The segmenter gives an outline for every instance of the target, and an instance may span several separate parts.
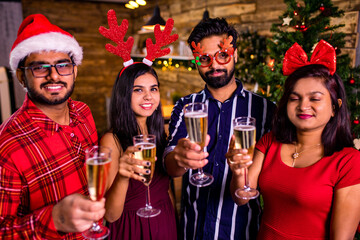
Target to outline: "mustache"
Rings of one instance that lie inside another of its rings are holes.
[[[43,88],[50,84],[61,84],[65,87],[67,87],[67,83],[62,81],[56,81],[58,82],[52,81],[44,83],[43,82],[40,86],[40,88]]]
[[[227,71],[226,69],[214,69],[212,70],[211,70],[205,73],[205,76],[208,77],[210,77],[208,76],[215,73],[219,73],[224,72],[226,75]]]

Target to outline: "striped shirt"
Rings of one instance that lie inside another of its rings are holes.
[[[98,139],[94,121],[89,108],[83,103],[69,99],[68,104],[70,112],[70,124],[66,126],[61,126],[50,119],[40,110],[34,104],[27,96],[22,107],[0,126],[0,239],[83,239],[80,233],[60,233],[56,231],[52,217],[53,206],[68,195],[75,193],[88,195],[85,165],[84,149],[97,143]]]
[[[210,142],[207,147],[209,163],[203,168],[204,172],[210,172],[214,177],[214,181],[210,186],[198,188],[189,183],[189,176],[197,171],[190,170],[183,176],[181,225],[180,229],[183,230],[184,239],[255,239],[259,224],[260,207],[258,199],[252,200],[246,205],[240,206],[236,205],[232,199],[229,188],[232,175],[225,158],[233,131],[232,122],[233,119],[240,116],[251,116],[256,118],[257,140],[265,133],[269,131],[271,126],[272,116],[276,106],[271,102],[253,93],[243,89],[241,82],[237,80],[238,87],[234,93],[229,99],[222,103],[213,98],[207,87],[198,93],[195,93],[182,98],[178,101],[174,107],[169,125],[169,142],[164,155],[172,151],[180,138],[187,137],[187,133],[183,113],[183,106],[188,103],[193,102],[205,102],[208,107],[208,133],[210,136]]]

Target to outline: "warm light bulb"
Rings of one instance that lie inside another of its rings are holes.
[[[273,68],[275,64],[275,59],[270,59],[268,63],[268,66],[271,68]]]
[[[154,31],[155,25],[150,25],[152,26],[143,26],[142,28],[145,30],[150,30]],[[162,32],[165,28],[165,26],[160,25],[160,29]]]
[[[136,3],[142,6],[145,6],[146,5],[146,1],[144,0],[136,0]]]
[[[133,6],[134,8],[138,8],[140,6],[134,1],[129,1],[129,4]]]
[[[134,9],[136,8],[131,5],[127,3],[126,2],[125,7],[130,9]]]

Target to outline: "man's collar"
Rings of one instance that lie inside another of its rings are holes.
[[[239,79],[235,78],[235,79],[237,86],[237,87],[234,92],[229,99],[231,99],[236,95],[240,96],[244,98],[245,98],[245,93],[243,87],[243,85]],[[207,86],[207,84],[206,84],[204,89],[206,96],[207,99],[213,99],[217,101],[218,100],[214,98],[209,90]]]
[[[34,122],[36,122],[40,128],[44,130],[46,134],[51,136],[52,135],[59,130],[62,126],[59,124],[55,122],[43,113],[33,102],[27,95],[25,97],[24,106],[27,112]],[[74,126],[82,122],[81,118],[79,118],[74,102],[70,97],[67,101],[69,109],[70,125],[70,126]]]

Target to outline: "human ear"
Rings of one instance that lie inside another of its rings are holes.
[[[340,109],[342,105],[342,101],[340,98],[338,100],[337,98],[338,104],[339,109]],[[332,117],[334,117],[335,113],[335,110],[336,108],[334,104],[333,107]]]
[[[16,75],[21,85],[25,88],[25,72],[18,68],[16,71]]]
[[[234,53],[234,57],[233,55],[235,63],[237,63],[237,50],[235,47]]]
[[[339,99],[337,99],[338,101],[338,103],[339,109],[342,105],[342,101],[339,97]]]
[[[74,67],[74,79],[76,82],[77,73],[77,69],[78,71],[76,64]]]

